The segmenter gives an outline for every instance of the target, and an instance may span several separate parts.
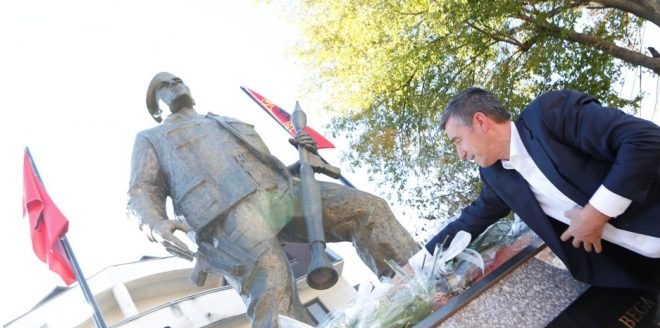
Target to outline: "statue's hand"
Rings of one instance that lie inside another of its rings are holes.
[[[179,221],[171,220],[160,220],[151,226],[151,236],[152,240],[162,244],[169,253],[187,260],[192,261],[194,253],[182,241],[173,234],[176,230],[187,232],[191,229],[186,225]]]
[[[299,133],[293,138],[288,141],[295,146],[301,145],[307,149],[309,151],[315,154],[317,153],[317,144],[315,140],[306,132],[304,130]]]

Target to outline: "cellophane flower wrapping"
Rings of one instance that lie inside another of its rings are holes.
[[[368,328],[411,327],[444,305],[531,243],[538,237],[519,219],[513,220],[501,220],[492,226],[475,240],[470,243],[469,233],[459,232],[449,246],[438,245],[433,256],[423,249],[409,260],[408,264],[403,267],[390,260],[386,261],[396,274],[393,278],[383,277],[375,286],[370,283],[360,284],[356,298],[348,307],[331,313],[316,327],[327,328]]]

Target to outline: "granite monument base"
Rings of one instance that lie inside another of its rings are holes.
[[[549,264],[536,258],[532,257],[520,265],[509,274],[498,281],[465,306],[442,322],[438,327],[459,327],[464,328],[475,327],[490,327],[494,328],[515,327],[541,328],[545,327],[559,315],[588,288],[588,285],[577,281],[571,277],[567,271]]]

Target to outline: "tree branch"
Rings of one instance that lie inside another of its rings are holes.
[[[486,30],[479,27],[473,23],[467,23],[467,25],[492,39],[503,42],[511,44],[525,50],[529,49],[525,44],[514,38],[509,35],[498,32],[491,32]]]
[[[574,42],[600,50],[614,57],[634,65],[638,65],[650,69],[660,76],[660,58],[655,58],[647,56],[642,53],[618,46],[616,44],[589,34],[579,33],[572,30],[567,30],[553,24],[531,18],[531,17],[520,15],[516,17],[532,24],[540,31],[546,32],[556,37],[567,41]]]
[[[577,1],[575,2],[569,3],[564,6],[560,6],[552,9],[552,10],[545,12],[545,15],[546,13],[548,19],[553,17],[564,12],[569,9],[576,8],[586,3],[584,2],[586,1]]]

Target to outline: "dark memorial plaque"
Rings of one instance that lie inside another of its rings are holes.
[[[592,286],[561,313],[546,327],[551,328],[598,328],[602,327],[613,328],[635,328],[658,327],[653,325],[653,321],[657,306],[657,297],[656,293],[634,290],[605,288]]]

